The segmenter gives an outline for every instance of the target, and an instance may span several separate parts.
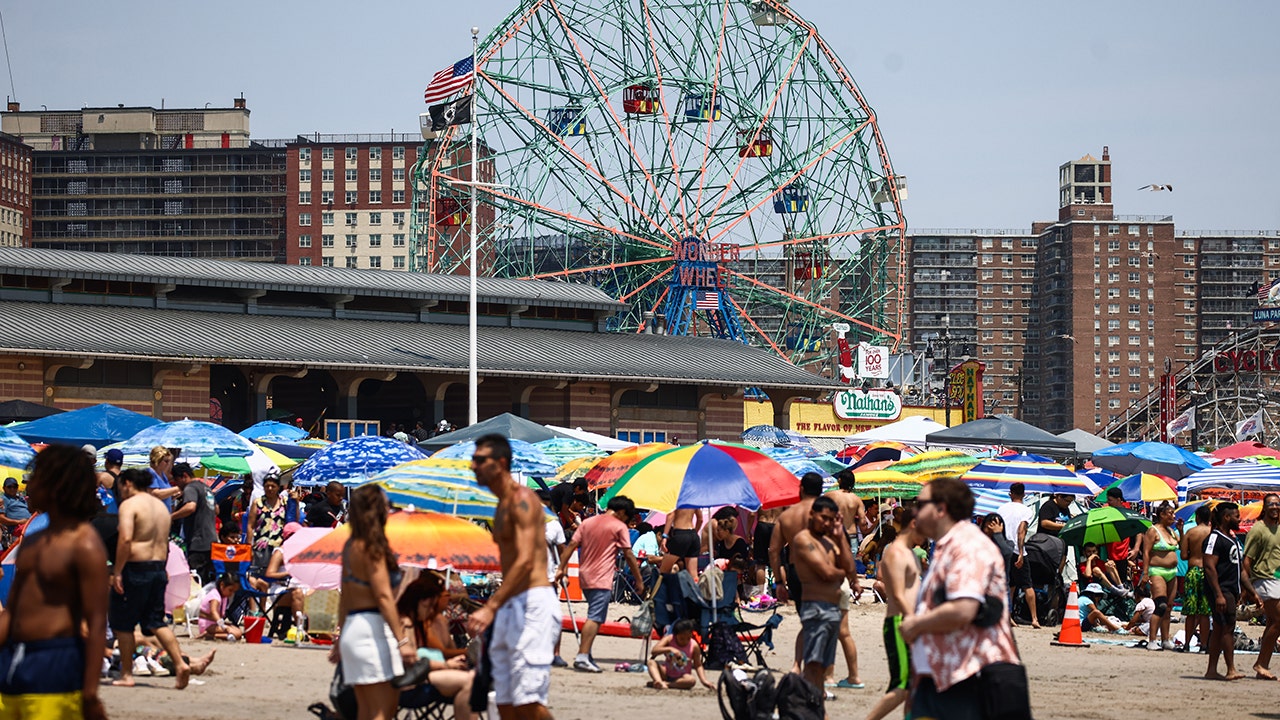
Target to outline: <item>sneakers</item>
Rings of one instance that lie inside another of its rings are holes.
[[[133,675],[138,676],[151,676],[153,673],[147,662],[146,658],[142,656],[138,656],[134,658],[133,665]]]
[[[1174,641],[1166,640],[1161,643],[1161,649],[1171,651],[1176,650]]]
[[[578,671],[594,673],[602,673],[602,669],[589,657],[584,655],[580,655],[575,660],[573,664],[573,668]]]
[[[1165,648],[1158,642],[1151,641],[1147,643],[1147,650],[1152,651],[1161,651]]]
[[[554,667],[568,667],[568,663],[560,655],[555,655],[551,664]]]

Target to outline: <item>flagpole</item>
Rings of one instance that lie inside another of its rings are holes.
[[[470,225],[469,242],[469,324],[468,389],[468,425],[475,425],[478,421],[477,317],[478,313],[477,290],[477,185],[477,145],[478,125],[476,116],[474,99],[475,77],[478,46],[478,27],[473,26],[471,30],[473,47],[472,58],[473,77],[472,82],[470,157],[470,173],[471,189],[469,221]]]

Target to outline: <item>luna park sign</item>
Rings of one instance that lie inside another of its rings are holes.
[[[838,418],[856,420],[865,419],[893,421],[899,418],[902,410],[901,396],[891,390],[876,389],[872,390],[851,389],[836,393],[832,399],[833,409]]]
[[[1226,350],[1216,353],[1213,359],[1213,371],[1222,374],[1264,372],[1271,373],[1280,372],[1280,348],[1269,350]]]

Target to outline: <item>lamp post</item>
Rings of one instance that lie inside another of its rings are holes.
[[[964,338],[954,338],[950,333],[950,324],[949,315],[944,315],[942,319],[944,324],[943,333],[934,337],[926,347],[926,358],[934,359],[933,343],[936,342],[942,346],[944,358],[943,395],[945,412],[945,423],[947,427],[951,427],[951,346]],[[969,358],[969,352],[967,344],[961,344],[961,357],[966,362]]]

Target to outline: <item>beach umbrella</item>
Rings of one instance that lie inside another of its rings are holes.
[[[1059,533],[1059,537],[1069,545],[1081,546],[1087,543],[1094,543],[1100,545],[1119,541],[1132,537],[1144,531],[1152,525],[1151,521],[1134,512],[1109,506],[1103,506],[1070,518]]]
[[[302,428],[272,420],[266,420],[250,426],[240,431],[239,435],[252,440],[257,440],[265,438],[282,439],[291,443],[309,437],[309,432]]]
[[[291,442],[273,442],[260,438],[254,443],[261,447],[269,449],[291,459],[302,461],[320,451],[323,448],[311,447],[295,444]]]
[[[362,485],[378,473],[402,463],[426,458],[424,453],[414,446],[389,438],[365,435],[353,437],[338,441],[311,456],[293,471],[293,481],[295,485],[306,486],[323,485],[333,480],[348,486]]]
[[[264,470],[269,472],[272,467],[281,472],[291,469],[297,466],[301,461],[296,459],[290,458],[270,448],[255,445],[254,452],[247,456],[227,456],[214,455],[201,457],[199,462],[201,466],[208,470],[236,475],[246,475]]]
[[[462,518],[431,512],[400,511],[389,514],[385,529],[387,539],[401,566],[428,569],[446,569],[485,572],[501,570],[498,548],[490,533],[482,527]],[[307,587],[330,590],[339,586],[340,578],[334,578],[332,567],[341,567],[343,547],[350,536],[350,526],[345,524],[332,529],[291,556],[285,555],[286,568],[291,576]]]
[[[1010,501],[1007,490],[1002,489],[970,487],[975,499],[973,516],[980,518],[992,513],[997,512],[999,508]]]
[[[660,451],[643,459],[622,475],[600,499],[599,506],[605,508],[609,499],[620,494],[630,498],[640,507],[667,512],[677,508],[707,508],[722,505],[731,505],[757,510],[793,504],[799,500],[799,479],[767,455],[749,446],[704,440],[694,444]]]
[[[677,447],[670,444],[661,442],[647,443],[618,451],[604,458],[599,459],[595,464],[584,476],[588,483],[588,489],[593,491],[610,487],[628,470],[645,458],[655,453]]]
[[[483,520],[492,520],[498,503],[497,497],[477,483],[469,460],[433,457],[400,464],[374,475],[369,481],[383,487],[393,505]]]
[[[1193,518],[1199,507],[1207,505],[1210,508],[1222,501],[1215,498],[1208,498],[1185,503],[1176,508],[1175,513],[1175,518],[1188,522]]]
[[[165,609],[171,611],[183,605],[190,597],[192,584],[189,564],[183,551],[174,542],[170,541],[165,566],[166,574],[168,578],[165,591]]]
[[[1245,441],[1223,447],[1208,453],[1213,458],[1228,460],[1249,457],[1255,457],[1264,456],[1274,458],[1280,458],[1280,452],[1256,441]]]
[[[319,449],[323,449],[334,443],[331,441],[321,438],[311,437],[296,441],[297,445],[304,447]]]
[[[180,448],[183,457],[225,456],[247,456],[253,453],[254,447],[248,440],[215,423],[184,419],[179,421],[159,423],[139,431],[123,443],[120,448],[125,455],[149,453],[152,447]]]
[[[937,450],[924,452],[891,464],[888,468],[906,474],[923,483],[927,482],[935,477],[948,476],[960,476],[979,463],[980,459],[963,452],[951,450]]]
[[[1023,483],[1027,493],[1050,493],[1080,495],[1094,495],[1102,489],[1088,478],[1076,473],[1046,457],[1030,454],[1016,454],[984,460],[965,472],[961,479],[973,488],[1002,491],[1007,495],[1008,488],[1015,483]]]
[[[816,472],[824,477],[829,477],[835,473],[848,468],[846,464],[840,462],[831,456],[810,447],[808,452],[801,448],[791,447],[774,447],[772,448],[760,448],[761,451],[789,469],[793,474],[800,476],[807,472]]]
[[[1263,457],[1257,460],[1241,460],[1229,461],[1219,465],[1211,466],[1187,476],[1178,481],[1177,488],[1180,499],[1185,499],[1190,493],[1209,488],[1219,488],[1233,490],[1264,490],[1280,488],[1280,470],[1275,459]]]
[[[869,496],[899,498],[906,498],[917,497],[923,485],[910,476],[893,470],[863,470],[854,472],[855,483],[854,492],[860,496]]]
[[[1142,502],[1177,501],[1176,483],[1170,478],[1149,473],[1137,473],[1126,477],[1117,479],[1107,486],[1105,490],[1097,494],[1096,500],[1100,502],[1105,501],[1105,492],[1116,486],[1121,492],[1124,500],[1130,502]]]
[[[1179,480],[1211,466],[1209,462],[1189,451],[1175,445],[1157,442],[1130,442],[1098,450],[1093,453],[1092,461],[1095,466],[1105,468],[1123,475],[1143,472],[1167,476]]]
[[[553,438],[533,443],[533,445],[543,452],[552,464],[559,468],[569,461],[582,458],[598,458],[607,455],[607,453],[591,443],[581,440],[570,438]]]
[[[4,428],[0,428],[0,466],[6,466],[16,468],[24,468],[35,458],[35,451],[28,442],[11,430]]]
[[[739,436],[743,444],[754,447],[780,447],[805,446],[811,445],[809,438],[795,431],[784,429],[772,425],[764,424],[750,427],[743,431]]]
[[[555,476],[558,464],[550,458],[539,448],[532,443],[512,438],[508,439],[512,452],[511,473],[524,476],[544,478]],[[476,444],[473,440],[454,444],[435,453],[432,457],[444,459],[464,459],[469,463],[475,452]]]
[[[108,404],[94,406],[70,411],[35,420],[14,428],[15,432],[26,440],[33,443],[64,443],[79,446],[90,444],[97,446],[128,439],[144,428],[158,424],[154,418]]]
[[[566,482],[571,482],[585,476],[595,465],[599,458],[591,457],[582,457],[567,462],[561,465],[557,470],[556,475],[548,480],[548,485],[554,485]]]

